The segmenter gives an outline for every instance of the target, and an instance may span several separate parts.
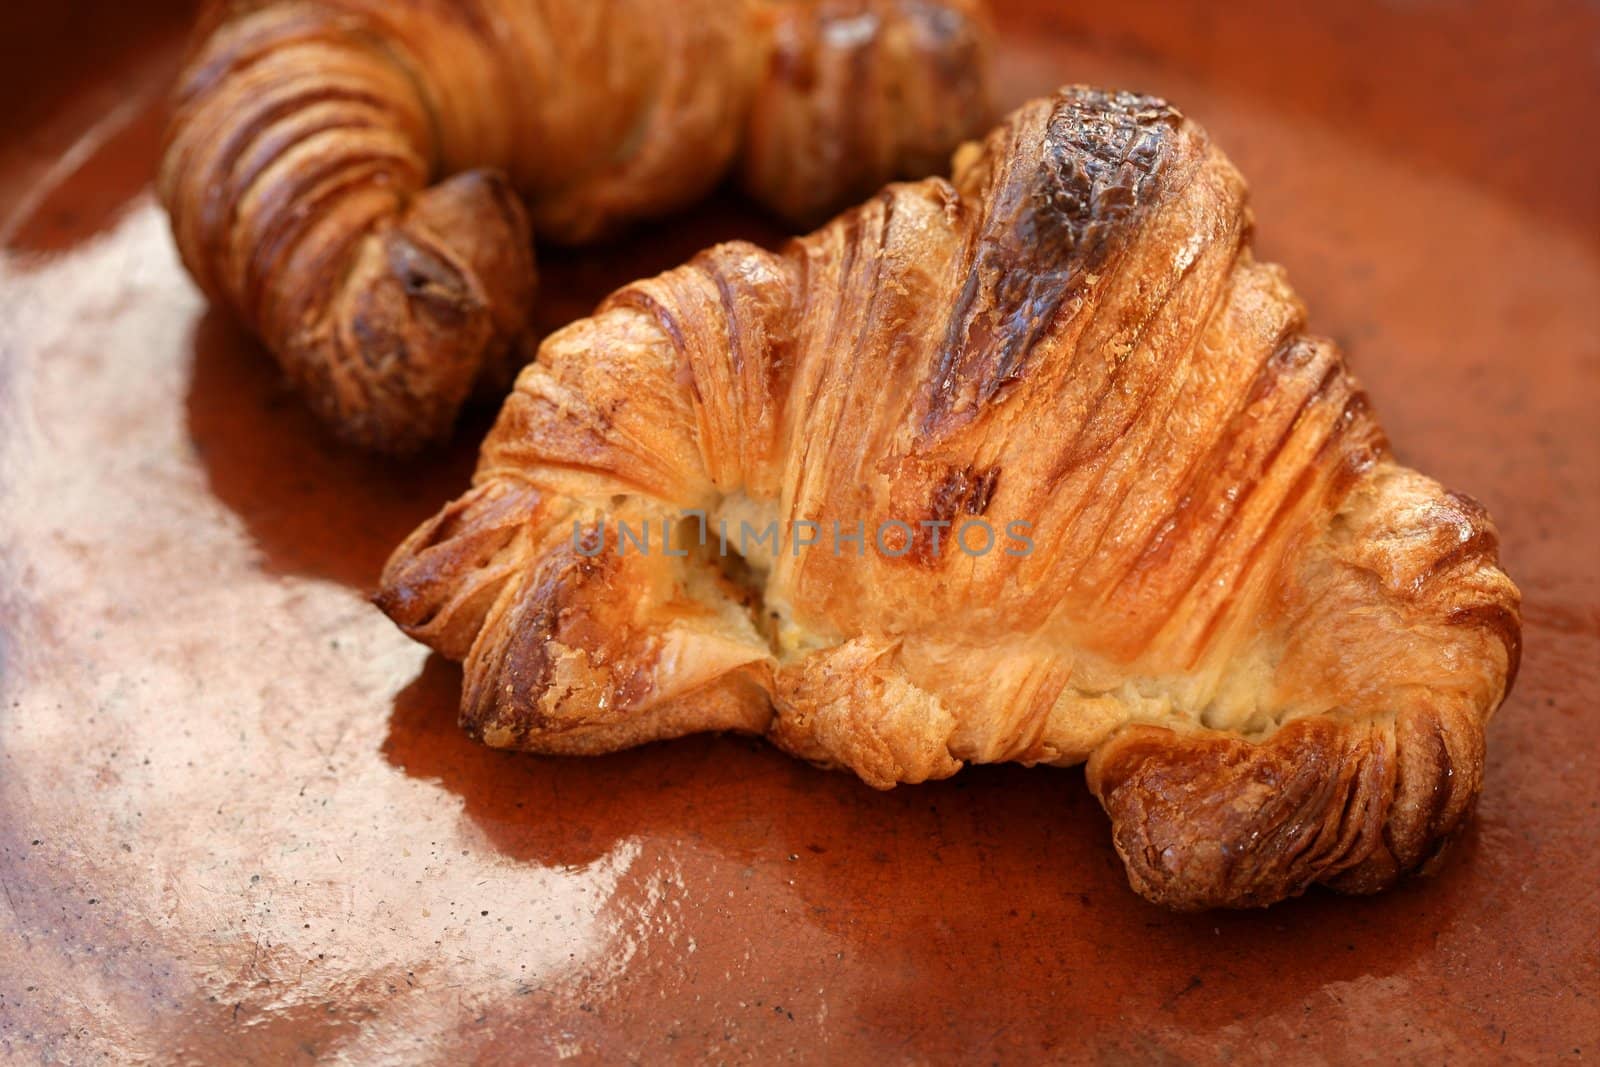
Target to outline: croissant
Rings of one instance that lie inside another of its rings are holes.
[[[896,185],[776,254],[735,242],[611,295],[592,317],[552,335],[522,374],[484,445],[472,488],[415,531],[389,559],[375,601],[410,635],[465,665],[461,722],[489,746],[586,755],[709,729],[763,734],[786,752],[882,786],[947,777],[967,763],[1079,764],[1107,812],[1133,888],[1172,909],[1265,905],[1319,884],[1367,893],[1429,863],[1463,824],[1481,787],[1485,721],[1504,697],[1520,657],[1519,591],[1497,566],[1497,533],[1483,508],[1395,461],[1366,399],[1332,343],[1305,333],[1305,312],[1278,268],[1253,259],[1245,182],[1200,129],[1161,99],[1073,87],[1026,105],[954,157],[952,178]]]
[[[536,282],[529,230],[561,242],[581,242],[692,201],[735,166],[752,196],[788,218],[812,222],[896,177],[933,173],[953,147],[991,122],[986,91],[988,24],[975,0],[456,0],[236,0],[212,4],[179,82],[158,184],[184,263],[203,290],[253,327],[324,421],[353,443],[391,452],[410,451],[444,435],[476,383],[510,383],[509,350],[525,326]]]

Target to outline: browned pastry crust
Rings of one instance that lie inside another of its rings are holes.
[[[1427,863],[1461,825],[1480,789],[1486,720],[1503,698],[1519,657],[1518,591],[1496,565],[1496,532],[1482,508],[1394,461],[1363,395],[1332,343],[1304,333],[1304,312],[1279,269],[1252,258],[1245,183],[1202,131],[1161,100],[1075,88],[1024,106],[985,139],[956,153],[953,178],[895,186],[777,254],[734,243],[613,295],[594,316],[552,336],[520,378],[484,448],[473,488],[415,532],[390,559],[377,601],[408,633],[465,664],[464,726],[489,744],[541,752],[596,753],[698,730],[749,730],[816,764],[847,767],[877,787],[951,775],[965,762],[1087,763],[1135,889],[1171,908],[1263,905],[1319,884],[1370,892]],[[687,508],[724,520],[910,523],[918,538],[904,554],[752,546],[731,565],[679,527],[683,557],[596,547],[618,521],[675,520]],[[981,518],[998,530],[1028,522],[1033,551],[934,552],[923,521]]]
[[[662,213],[700,196],[736,165],[753,196],[790,219],[809,223],[898,176],[920,176],[991,119],[985,89],[987,31],[975,0],[230,0],[210,7],[177,90],[159,186],[186,266],[210,297],[235,309],[268,345],[321,416],[351,442],[388,451],[409,451],[446,433],[476,380],[495,372],[526,320],[535,280],[529,230],[562,243],[588,240],[633,219]]]

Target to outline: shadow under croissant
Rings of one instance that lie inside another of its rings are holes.
[[[449,446],[404,462],[373,456],[340,444],[291,390],[269,355],[227,312],[212,308],[195,325],[186,413],[189,434],[213,495],[240,518],[259,547],[267,572],[324,578],[364,590],[373,584],[393,546],[444,500],[468,483],[476,455],[476,443],[488,427],[492,410],[476,410],[463,420]]]
[[[948,780],[876,792],[848,774],[813,769],[753,738],[702,735],[597,757],[545,757],[489,749],[469,739],[456,725],[462,675],[459,666],[435,654],[395,699],[383,755],[398,770],[454,793],[493,847],[514,861],[574,870],[595,863],[624,841],[691,842],[738,868],[775,867],[808,905],[814,924],[869,951],[911,956],[925,967],[947,967],[969,954],[982,967],[984,945],[1029,943],[1038,947],[1037,961],[995,961],[997,967],[1039,971],[1038,983],[1077,969],[1065,957],[1083,951],[1085,939],[1109,957],[1137,960],[1154,954],[1193,971],[1190,987],[1168,1008],[1202,1029],[1238,1022],[1206,1013],[1206,1003],[1231,985],[1249,987],[1255,996],[1292,1004],[1322,984],[1397,973],[1448,925],[1475,846],[1476,828],[1467,830],[1438,877],[1411,880],[1372,898],[1343,896],[1320,888],[1264,911],[1175,914],[1147,903],[1130,890],[1098,804],[1085,786],[1082,771],[1002,765],[967,768]],[[1118,968],[1106,981],[1137,984],[1138,969]]]

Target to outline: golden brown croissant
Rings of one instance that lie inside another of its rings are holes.
[[[210,297],[235,309],[264,340],[318,412],[348,440],[388,451],[410,450],[447,432],[463,399],[524,326],[535,280],[528,223],[543,237],[571,243],[683,204],[707,190],[736,163],[754,197],[792,219],[810,220],[874,190],[891,177],[929,174],[955,145],[991,121],[985,89],[986,31],[978,0],[373,0],[235,0],[213,6],[179,84],[159,185],[185,265]]]
[[[747,730],[817,764],[847,767],[876,787],[948,776],[966,762],[1080,763],[1110,818],[1136,890],[1172,908],[1264,905],[1318,884],[1370,892],[1427,863],[1463,822],[1479,790],[1486,720],[1504,696],[1519,656],[1518,590],[1496,566],[1496,533],[1482,508],[1394,461],[1364,397],[1331,343],[1305,334],[1303,309],[1277,268],[1252,259],[1245,183],[1203,132],[1160,99],[1075,88],[1024,106],[984,140],[956,153],[953,178],[895,186],[777,254],[734,243],[610,296],[595,316],[551,336],[521,377],[484,446],[473,488],[416,531],[389,560],[377,603],[411,635],[464,664],[463,725],[491,746],[590,754],[701,730]]]

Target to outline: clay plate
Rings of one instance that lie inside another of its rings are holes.
[[[28,1061],[457,1061],[465,1057],[876,1061],[971,1060],[1447,1062],[1595,1057],[1600,1036],[1600,329],[1600,9],[1589,3],[1337,4],[1292,19],[1276,4],[1008,5],[1003,69],[1008,103],[1072,79],[1164,93],[1208,126],[1253,183],[1262,253],[1287,265],[1319,328],[1344,344],[1404,460],[1483,500],[1501,524],[1506,566],[1526,592],[1526,659],[1515,693],[1491,727],[1486,788],[1475,825],[1439,876],[1369,900],[1320,893],[1261,913],[1173,917],[1131,894],[1081,772],[992,768],[883,795],[734,738],[702,738],[590,761],[528,758],[478,749],[454,729],[459,671],[405,640],[364,599],[390,546],[464,483],[485,415],[422,466],[392,467],[338,450],[312,426],[256,346],[203,304],[180,270],[151,190],[162,94],[188,14],[184,4],[6,5],[0,178],[0,829],[0,1057]],[[585,255],[544,253],[546,328],[582,314],[609,288],[733,234],[777,241],[773,227],[726,196],[712,207]]]

